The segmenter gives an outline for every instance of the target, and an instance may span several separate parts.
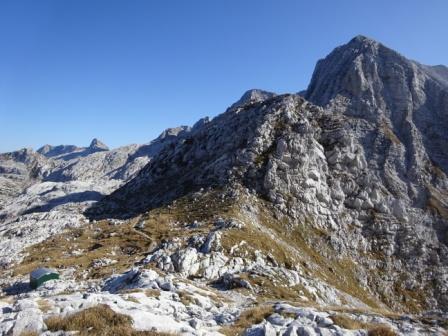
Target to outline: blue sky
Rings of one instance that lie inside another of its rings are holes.
[[[24,147],[37,148],[46,143],[86,145],[96,136],[112,147],[133,143],[145,143],[157,136],[163,129],[183,124],[190,125],[203,116],[214,116],[222,112],[249,88],[259,88],[282,93],[299,91],[306,88],[317,60],[358,34],[372,37],[397,50],[408,57],[426,64],[448,64],[448,0],[421,1],[413,0],[340,1],[244,0],[164,0],[154,1],[122,0],[1,0],[0,8],[0,153]]]

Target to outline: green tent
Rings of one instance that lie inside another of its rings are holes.
[[[32,289],[35,289],[42,285],[44,282],[55,279],[59,279],[59,274],[55,271],[51,269],[47,268],[40,268],[33,270],[30,274],[30,285]]]

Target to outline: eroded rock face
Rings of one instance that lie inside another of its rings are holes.
[[[415,204],[421,204],[423,197],[415,186],[432,182],[434,168],[438,167],[445,175],[448,170],[448,156],[442,150],[448,139],[446,128],[448,124],[448,85],[445,67],[428,67],[407,59],[396,52],[375,41],[362,36],[358,36],[345,45],[336,49],[324,59],[318,62],[305,97],[313,103],[323,107],[330,111],[348,116],[355,136],[363,144],[370,167],[375,168],[380,164],[386,169],[398,173],[396,182],[392,176],[388,178],[401,197],[408,195]]]
[[[129,216],[169,202],[202,188],[242,185],[275,204],[277,210],[293,223],[309,222],[329,235],[328,244],[335,252],[360,263],[359,280],[367,288],[383,296],[396,298],[411,293],[429,307],[447,307],[448,301],[446,281],[448,257],[447,240],[447,214],[445,197],[448,193],[448,155],[441,149],[448,141],[448,93],[443,70],[430,68],[409,60],[378,43],[364,37],[357,37],[346,45],[338,48],[318,64],[304,99],[298,95],[289,95],[249,94],[225,113],[194,129],[188,136],[163,149],[136,177],[88,212],[89,216]],[[378,268],[385,274],[379,277]]]
[[[19,195],[23,190],[25,188],[33,184],[37,180],[41,179],[46,175],[46,171],[51,168],[51,165],[45,157],[40,154],[35,152],[31,149],[24,149],[14,152],[0,154],[0,208],[10,200]]]
[[[333,117],[327,118],[332,124],[324,128],[322,143],[326,149],[327,160],[334,172],[346,175],[345,182],[346,193],[345,206],[356,210],[371,209],[376,213],[369,225],[363,225],[374,250],[383,251],[389,257],[405,260],[412,270],[406,286],[413,289],[419,288],[416,282],[425,281],[432,276],[440,302],[447,304],[446,287],[441,284],[447,276],[447,218],[445,198],[447,194],[448,155],[442,149],[448,141],[448,84],[446,80],[446,67],[428,67],[406,59],[396,52],[375,41],[359,35],[347,44],[336,49],[323,60],[319,61],[305,96],[308,100],[323,107]],[[356,144],[357,149],[348,151],[364,157],[363,169],[357,169],[357,173],[365,173],[364,177],[353,180],[345,173],[349,167],[341,165],[341,152],[347,151],[347,143]],[[387,267],[401,268],[395,265],[386,257]],[[342,121],[334,125],[335,116]]]
[[[7,268],[9,264],[18,260],[23,248],[40,242],[48,237],[65,229],[83,225],[87,220],[81,215],[85,208],[115,190],[126,181],[133,177],[165,146],[188,133],[191,128],[184,126],[165,130],[158,138],[147,144],[141,145],[130,145],[111,150],[97,139],[93,139],[89,147],[80,147],[68,145],[54,146],[46,145],[36,152],[31,149],[24,149],[9,153],[0,154],[0,268]]]

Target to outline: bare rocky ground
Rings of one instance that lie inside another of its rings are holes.
[[[110,150],[95,138],[88,147],[46,145],[37,151],[25,150],[0,155],[0,260],[2,288],[0,326],[1,335],[72,335],[161,335],[166,334],[203,335],[446,335],[448,298],[447,245],[448,155],[441,150],[448,140],[448,87],[445,66],[429,67],[407,59],[375,41],[359,36],[319,61],[308,90],[299,94],[278,95],[260,90],[251,90],[217,118],[200,120],[195,126],[166,130],[159,138],[145,145],[132,145]],[[61,273],[61,280],[52,280],[33,292],[28,285],[29,272],[40,265],[55,268]]]

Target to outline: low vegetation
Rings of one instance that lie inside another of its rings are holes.
[[[222,327],[220,330],[220,332],[227,336],[238,336],[243,335],[244,331],[249,327],[254,324],[260,323],[274,312],[272,305],[260,305],[243,311],[239,317],[234,324]]]
[[[47,300],[45,299],[40,299],[37,301],[38,307],[41,311],[45,313],[49,312],[52,308],[52,307],[51,303]]]
[[[168,336],[169,334],[150,331],[137,331],[132,328],[132,319],[128,316],[114,312],[111,308],[106,305],[100,305],[83,310],[66,317],[54,316],[45,320],[48,329],[53,332],[60,331],[76,331],[78,336]]]
[[[183,305],[188,306],[192,304],[196,304],[196,300],[194,296],[187,292],[183,291],[179,291],[178,293],[180,301],[181,301]]]
[[[288,268],[301,267],[308,276],[322,280],[334,287],[360,300],[372,308],[381,308],[378,300],[361,287],[356,275],[357,266],[352,261],[347,259],[325,257],[335,255],[328,245],[329,233],[313,226],[311,219],[299,224],[293,224],[289,222],[287,217],[277,218],[273,216],[275,212],[271,203],[260,199],[254,200],[244,200],[239,204],[235,204],[229,213],[242,222],[247,222],[243,211],[244,205],[251,202],[256,212],[259,228],[253,225],[247,225],[241,230],[227,230],[222,237],[223,247],[229,252],[234,246],[239,244],[243,238],[246,243],[235,249],[233,254],[237,256],[255,258],[255,251],[261,251],[265,254],[270,256],[281,266]],[[306,297],[311,302],[315,301],[316,297],[306,291],[303,287],[293,288],[287,288],[287,293],[276,284],[269,290],[264,290],[268,299],[276,298],[295,300],[301,297]]]
[[[160,296],[160,290],[156,289],[146,289],[144,292],[147,297],[152,297],[156,298]]]
[[[34,331],[25,331],[19,334],[21,335],[18,336],[39,336],[39,333]]]
[[[394,132],[392,128],[383,121],[381,125],[381,129],[385,137],[392,143],[396,145],[402,144],[400,140]]]
[[[129,295],[128,294],[125,298],[126,301],[127,299],[127,301],[139,304],[141,302],[138,299],[133,296]]]
[[[41,266],[59,269],[74,267],[78,270],[76,275],[79,279],[90,278],[97,279],[125,271],[144,258],[150,250],[156,247],[161,241],[175,237],[187,237],[194,234],[204,234],[208,233],[217,214],[225,213],[230,205],[230,201],[219,198],[214,192],[207,196],[207,201],[205,206],[195,196],[187,196],[176,201],[171,205],[154,209],[140,216],[119,223],[103,220],[77,228],[69,229],[62,233],[55,235],[40,243],[33,245],[26,249],[26,257],[14,270],[13,275],[26,275],[34,269]],[[94,262],[103,258],[114,259],[114,263],[97,267],[93,267]],[[206,224],[199,227],[185,230],[185,225],[196,221]],[[143,227],[137,229],[136,224],[144,222]]]
[[[364,329],[368,329],[373,326],[372,325],[352,318],[344,314],[337,314],[330,316],[334,323],[342,328],[352,330]]]
[[[398,334],[389,327],[384,325],[379,325],[368,330],[368,336],[397,336]]]
[[[124,271],[141,258],[152,242],[137,232],[133,227],[133,222],[115,225],[106,220],[77,229],[71,229],[53,236],[46,240],[27,249],[27,256],[23,261],[13,272],[17,275],[26,275],[35,268],[43,266],[58,269],[73,267],[77,269],[76,277],[83,278],[85,274],[89,278],[102,278],[114,273]],[[116,261],[100,267],[93,267],[93,262],[104,258]]]
[[[350,317],[344,314],[337,314],[330,316],[334,323],[342,328],[352,330],[356,330],[363,329],[368,330],[368,336],[397,336],[396,332],[389,327],[385,325],[380,325],[372,323],[367,323]]]
[[[373,309],[381,309],[385,306],[360,284],[356,274],[359,265],[334,253],[328,243],[330,233],[315,227],[311,218],[301,223],[291,223],[287,217],[274,217],[275,210],[270,202],[250,196],[239,199],[223,196],[221,189],[204,193],[191,194],[175,201],[169,205],[154,209],[137,217],[118,223],[105,220],[89,224],[82,228],[72,229],[52,237],[27,249],[27,254],[22,263],[14,269],[14,275],[25,275],[35,268],[42,266],[60,269],[72,267],[77,268],[77,278],[104,278],[114,273],[121,273],[138,263],[163,240],[168,240],[174,237],[181,238],[185,243],[191,235],[206,235],[212,228],[217,218],[232,218],[244,224],[242,228],[224,229],[221,240],[224,253],[255,260],[257,250],[280,266],[290,269],[300,268],[305,276],[324,281],[329,285],[360,300]],[[247,280],[253,285],[260,302],[275,299],[311,304],[318,299],[319,293],[309,293],[303,285],[290,286],[281,279],[271,279],[265,275],[248,276]],[[390,300],[403,301],[404,307],[409,306],[409,311],[423,299],[408,291],[393,296]],[[116,262],[95,268],[91,266],[95,260],[109,258]],[[144,267],[155,267],[151,263]],[[371,274],[374,281],[377,274]],[[198,225],[190,226],[195,221]]]
[[[315,305],[314,307],[321,311],[325,311],[338,314],[350,314],[371,315],[375,315],[385,317],[394,320],[400,319],[404,314],[397,313],[386,309],[376,308],[366,308],[356,307],[334,306],[329,306]]]

